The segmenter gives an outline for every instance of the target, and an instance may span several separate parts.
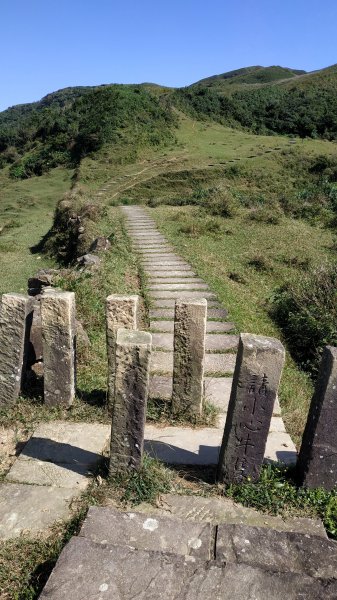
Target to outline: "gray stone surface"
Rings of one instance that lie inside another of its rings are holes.
[[[163,291],[151,291],[150,296],[155,299],[165,298],[170,299],[170,298],[177,299],[208,299],[217,299],[214,293],[207,291],[196,291],[192,290],[180,291],[173,291],[165,290]]]
[[[4,540],[13,538],[17,538],[26,533],[33,537],[49,529],[58,520],[68,519],[71,515],[69,505],[73,497],[78,493],[73,489],[58,488],[53,486],[46,486],[26,485],[11,483],[0,483],[0,539]]]
[[[202,465],[206,466],[218,464],[219,454],[226,417],[226,413],[219,415],[217,427],[195,429],[188,427],[167,426],[163,427],[147,424],[145,430],[145,449],[150,455],[170,464]],[[281,461],[286,464],[295,464],[297,458],[296,449],[288,433],[272,431],[268,434],[264,456],[265,462]]]
[[[238,346],[239,339],[239,335],[223,334],[206,334],[206,351],[217,351],[219,352],[231,350],[236,351]]]
[[[335,578],[337,573],[337,543],[315,535],[298,533],[280,532],[275,530],[258,527],[249,527],[241,525],[219,525],[217,533],[216,552],[217,559],[233,563],[244,563],[254,567],[287,573],[291,572],[302,573],[316,578],[329,579]]]
[[[337,348],[329,347],[324,348],[319,374],[311,404],[300,450],[297,468],[299,483],[309,488],[322,487],[329,490],[337,486],[337,391]]]
[[[118,471],[129,467],[136,468],[140,467],[142,459],[144,439],[144,429],[146,417],[146,410],[149,388],[149,380],[151,353],[151,334],[146,332],[132,331],[125,329],[119,329],[117,334],[116,347],[115,392],[112,410],[112,419],[109,472],[112,475]]]
[[[203,397],[203,387],[207,307],[206,299],[189,301],[177,300],[175,310],[173,373],[172,410],[175,415],[200,415],[202,411]]]
[[[86,518],[83,524],[79,535],[95,542],[120,546],[124,545],[143,550],[155,550],[180,554],[184,556],[194,556],[206,560],[211,559],[212,529],[209,523],[196,523],[180,520],[173,520],[165,516],[151,518],[139,512],[121,512],[113,508],[99,507],[90,507]]]
[[[218,478],[227,484],[234,483],[240,483],[248,479],[255,481],[259,478],[260,470],[263,461],[268,433],[285,357],[285,352],[281,343],[276,339],[248,334],[241,334],[231,394],[228,408],[228,412],[219,460]]]
[[[219,322],[213,321],[208,321],[206,325],[206,333],[225,333],[233,330],[234,326],[233,323],[228,323],[220,321]],[[173,333],[174,329],[174,323],[173,318],[172,320],[168,320],[150,321],[150,330],[154,331],[166,333]],[[170,313],[174,316],[172,312]]]
[[[75,294],[71,292],[64,292],[52,289],[46,289],[41,299],[41,313],[44,369],[44,402],[50,406],[70,406],[73,402],[75,394],[75,357],[76,327]]]
[[[337,582],[315,579],[308,576],[291,573],[275,573],[241,564],[220,565],[215,562],[206,562],[191,556],[184,557],[180,555],[98,544],[80,536],[72,539],[63,550],[53,571],[40,597],[49,600],[81,600],[85,597],[94,600],[102,600],[106,598],[116,600],[160,600],[204,600],[210,598],[217,600],[286,600],[298,600],[302,598],[306,600],[331,600],[336,598],[337,590]]]
[[[283,518],[279,516],[272,516],[234,502],[228,498],[204,497],[187,495],[163,494],[160,500],[160,508],[155,509],[152,504],[143,503],[137,506],[135,510],[147,513],[162,515],[174,518],[178,517],[183,520],[202,522],[209,522],[215,524],[235,524],[263,528],[270,528],[274,530],[281,531],[294,532],[316,536],[327,539],[326,531],[321,520],[299,517],[291,517]]]
[[[51,485],[59,487],[85,489],[89,482],[88,477],[94,473],[102,459],[102,454],[107,445],[110,434],[109,426],[93,423],[78,423],[54,421],[39,425],[6,476],[6,481],[34,484],[42,486]]]
[[[9,405],[16,402],[20,392],[26,359],[29,331],[32,319],[32,302],[30,298],[21,294],[3,294],[1,299],[0,316],[0,345],[1,349],[0,356],[0,405]]]
[[[215,406],[222,412],[227,412],[228,406],[232,385],[233,379],[230,377],[216,377],[218,378],[205,377],[204,382],[204,398]]]
[[[203,283],[191,283],[184,281],[186,282],[174,283],[162,283],[152,284],[150,281],[149,288],[150,294],[154,291],[167,291],[190,290],[208,290],[209,288],[207,284]]]
[[[219,376],[233,373],[237,355],[228,353],[226,354],[205,354],[205,367],[204,374],[207,375]],[[173,374],[173,353],[159,351],[155,351],[152,353],[151,368],[151,373],[169,374]]]
[[[150,398],[166,400],[171,400],[172,394],[172,376],[151,375],[150,380],[149,396]]]
[[[201,278],[187,276],[165,277],[154,277],[150,276],[148,279],[148,284],[151,288],[154,285],[162,284],[166,285],[167,284],[182,284],[180,283],[187,284],[185,283],[192,284],[204,284],[204,282]]]
[[[172,352],[173,350],[173,334],[169,333],[152,333],[152,338],[153,348],[156,350],[161,349],[165,351],[169,351]]]
[[[139,306],[139,297],[136,295],[129,296],[123,295],[109,295],[106,300],[106,326],[107,346],[108,368],[108,404],[110,411],[114,400],[115,386],[115,360],[117,332],[119,328],[133,330],[137,329],[137,325]]]

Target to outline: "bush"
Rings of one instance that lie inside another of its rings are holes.
[[[337,264],[332,265],[324,265],[309,273],[303,274],[301,279],[284,286],[277,291],[272,299],[271,315],[283,331],[289,349],[295,359],[303,369],[307,370],[313,375],[317,373],[320,358],[324,345],[337,345]]]

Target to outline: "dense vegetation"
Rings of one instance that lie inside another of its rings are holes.
[[[38,103],[13,107],[0,114],[0,167],[11,163],[10,176],[19,179],[41,174],[58,165],[74,166],[85,156],[100,149],[106,143],[121,145],[130,144],[135,152],[138,145],[156,145],[171,139],[174,120],[170,110],[162,108],[157,98],[141,87],[114,85],[96,88],[71,88],[48,96]]]
[[[337,96],[334,89],[303,89],[272,86],[246,91],[238,91],[229,97],[217,93],[207,87],[200,86],[195,88],[186,88],[175,91],[173,99],[177,106],[197,118],[204,118],[216,120],[224,124],[244,127],[257,134],[268,134],[272,133],[314,138],[319,137],[332,140],[337,138]]]

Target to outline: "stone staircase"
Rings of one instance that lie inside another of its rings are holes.
[[[206,298],[208,306],[207,317],[204,392],[204,398],[219,409],[219,417],[217,427],[207,427],[195,429],[187,427],[166,427],[147,424],[145,432],[145,448],[149,454],[171,464],[200,465],[217,465],[219,451],[226,419],[238,344],[238,335],[234,334],[235,325],[227,320],[228,314],[205,282],[199,278],[188,263],[175,253],[165,237],[158,230],[155,223],[146,209],[140,206],[127,206],[121,207],[126,217],[126,226],[135,248],[141,257],[142,267],[147,279],[147,290],[151,305],[149,313],[153,347],[150,386],[150,398],[170,401],[172,390],[174,309],[176,298]],[[296,449],[284,426],[279,403],[276,401],[266,446],[265,459],[290,464],[296,461]]]
[[[63,551],[40,597],[49,600],[82,600],[87,597],[93,600],[159,600],[185,600],[210,598],[214,600],[331,600],[337,598],[337,543],[327,539],[320,523],[309,519],[292,519],[284,521],[270,516],[268,525],[261,523],[262,514],[256,524],[252,524],[255,511],[238,507],[226,500],[185,496],[168,496],[163,498],[164,509],[155,509],[145,506],[133,511],[122,512],[106,507],[91,507],[78,536],[72,538]]]

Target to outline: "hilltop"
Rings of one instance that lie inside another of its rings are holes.
[[[262,84],[268,84],[294,78],[307,73],[303,70],[299,70],[278,66],[262,67],[264,66],[250,66],[212,76],[193,83],[190,87],[206,87],[211,88],[215,91],[225,93],[232,93],[240,88],[255,87]]]

